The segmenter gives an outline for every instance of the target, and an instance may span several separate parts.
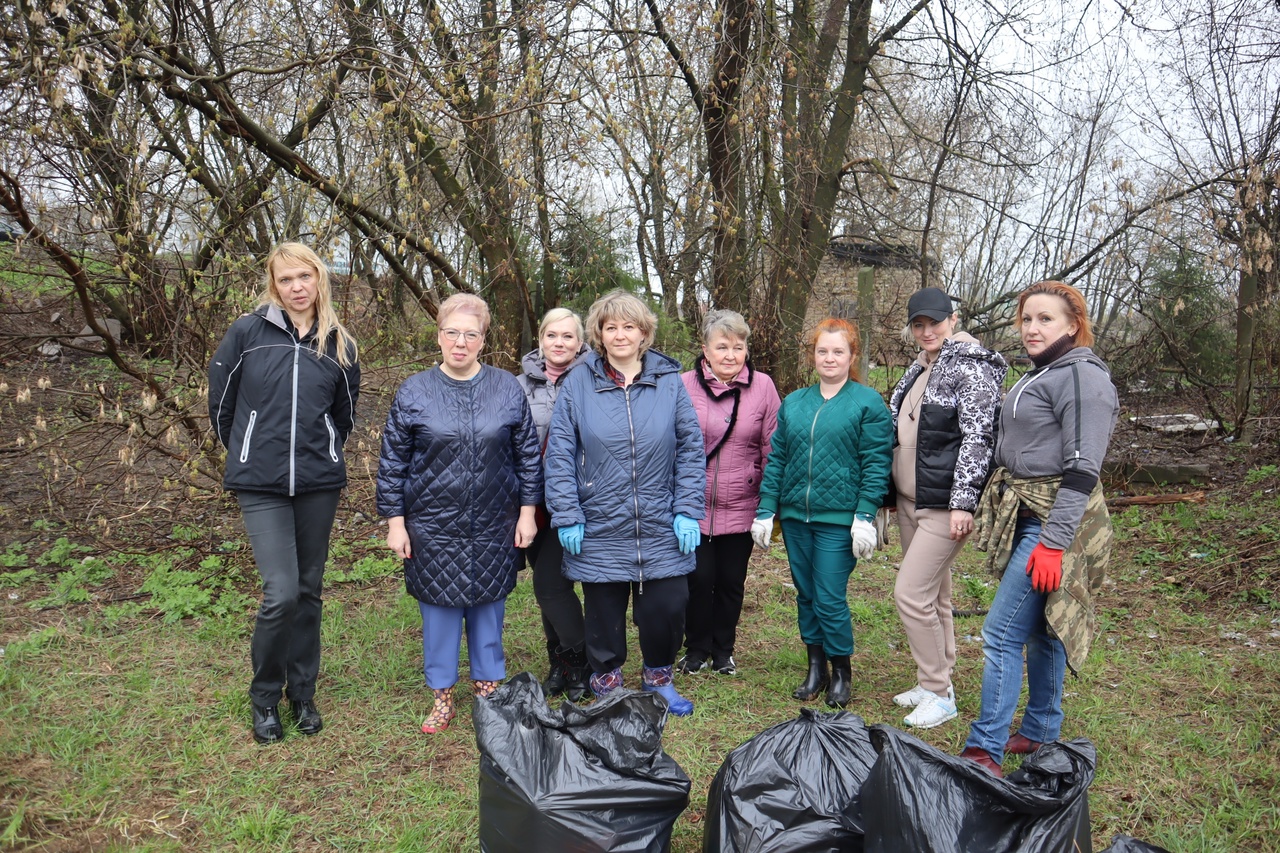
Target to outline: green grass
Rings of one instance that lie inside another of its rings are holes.
[[[253,608],[168,622],[149,601],[129,617],[87,603],[33,611],[27,604],[50,593],[29,580],[12,587],[18,600],[5,600],[0,669],[0,849],[455,851],[476,848],[478,762],[466,683],[459,685],[460,714],[447,733],[427,738],[417,730],[430,701],[422,683],[419,615],[397,576],[385,574],[367,537],[334,541],[350,583],[331,583],[327,593],[319,696],[326,730],[312,739],[298,735],[287,715],[285,743],[264,749],[248,733],[248,641]],[[1156,589],[1152,568],[1134,557],[1193,535],[1195,515],[1168,508],[1118,513],[1119,547],[1100,615],[1105,629],[1081,678],[1067,680],[1065,738],[1088,737],[1098,748],[1099,765],[1090,800],[1097,849],[1121,832],[1179,851],[1280,851],[1280,756],[1273,710],[1280,704],[1277,610],[1236,598],[1212,599],[1172,584]],[[668,720],[663,744],[693,781],[690,807],[675,825],[674,851],[699,851],[708,785],[728,752],[757,733],[799,713],[789,694],[805,663],[795,632],[794,592],[777,546],[771,555],[754,561],[736,656],[741,673],[732,679],[706,673],[681,679],[680,688],[698,703],[695,717]],[[914,668],[891,598],[896,553],[889,550],[864,563],[849,586],[857,640],[853,710],[871,723],[902,724],[892,694],[913,684]],[[981,674],[980,615],[957,618],[959,720],[920,735],[939,749],[957,752],[976,713]],[[536,607],[526,571],[508,603],[508,672],[546,667]],[[955,574],[956,607],[984,608],[995,589],[968,548]],[[82,559],[55,541],[53,546],[6,549],[12,563]],[[634,638],[627,676],[635,684],[639,658]],[[175,538],[185,543],[202,537],[184,528]],[[248,555],[228,551],[230,566]],[[1181,540],[1182,550],[1201,547],[1192,539]]]

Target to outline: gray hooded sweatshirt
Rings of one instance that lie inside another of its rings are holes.
[[[1119,411],[1117,395],[1106,364],[1088,347],[1075,347],[1045,367],[1035,369],[1022,377],[1006,395],[1001,411],[999,434],[994,461],[1016,477],[1063,476],[1059,493],[1039,538],[1046,547],[1065,550],[1072,544],[1090,495],[1100,476],[1102,464]]]

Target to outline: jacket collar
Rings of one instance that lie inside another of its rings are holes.
[[[632,384],[656,385],[659,377],[672,373],[679,373],[682,369],[680,363],[674,359],[653,349],[644,352],[641,372]],[[598,351],[591,351],[583,362],[591,372],[596,391],[619,387],[606,374],[604,368],[605,358]]]
[[[269,303],[256,308],[253,312],[281,330],[296,340],[307,341],[314,337],[316,326],[314,320],[311,328],[306,334],[299,336],[291,321],[282,309],[273,303]]]
[[[704,355],[699,355],[694,370],[699,385],[708,396],[717,399],[738,388],[750,388],[755,372],[748,356],[744,362],[744,366],[733,380],[732,384],[724,382],[715,376]]]
[[[538,348],[522,356],[521,365],[523,372],[531,378],[541,381],[546,382],[546,359]],[[589,352],[588,346],[584,343],[574,359],[562,375],[566,375],[571,369],[584,361]]]

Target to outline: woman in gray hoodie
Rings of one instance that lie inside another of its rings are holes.
[[[974,544],[988,554],[988,564],[1004,573],[983,627],[985,661],[979,718],[973,723],[963,754],[999,777],[1005,753],[1026,754],[1059,737],[1063,719],[1062,703],[1065,669],[1079,670],[1097,626],[1090,597],[1100,589],[1109,552],[1111,528],[1099,476],[1118,412],[1117,396],[1107,366],[1090,348],[1094,338],[1081,292],[1057,280],[1034,284],[1020,295],[1017,314],[1022,342],[1034,366],[1008,393],[1001,409],[994,470],[981,498],[975,521]],[[1009,736],[1022,685],[1024,651],[1028,699],[1020,728]]]

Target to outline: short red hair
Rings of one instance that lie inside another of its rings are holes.
[[[1026,301],[1032,296],[1044,294],[1056,296],[1063,302],[1068,318],[1078,326],[1075,340],[1076,346],[1091,347],[1095,341],[1086,304],[1083,296],[1079,290],[1061,281],[1045,280],[1032,285],[1020,294],[1017,309],[1017,314],[1019,325]]]
[[[852,381],[859,381],[858,371],[858,358],[860,351],[860,341],[857,326],[851,321],[846,319],[828,317],[818,323],[806,338],[806,361],[811,368],[816,368],[814,356],[817,341],[820,335],[827,333],[839,333],[844,335],[851,351],[851,358],[848,378]]]

